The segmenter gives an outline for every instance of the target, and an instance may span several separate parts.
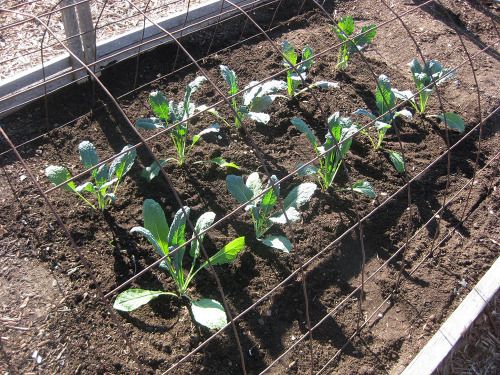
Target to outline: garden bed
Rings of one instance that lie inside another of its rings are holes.
[[[2,155],[0,234],[4,264],[0,271],[2,316],[13,320],[2,320],[2,347],[8,372],[71,373],[163,373],[211,335],[208,330],[195,326],[180,300],[164,296],[133,312],[113,317],[99,299],[96,285],[35,190],[30,178],[11,152]],[[357,135],[346,163],[351,180],[368,179],[378,194],[374,201],[360,195],[352,202],[345,173],[326,194],[318,189],[302,214],[302,222],[282,227],[295,246],[291,255],[272,250],[254,239],[251,223],[243,211],[209,232],[204,244],[210,254],[236,236],[246,235],[247,247],[234,264],[217,268],[233,316],[244,310],[357,222],[356,213],[363,216],[383,204],[363,225],[367,276],[371,275],[406,241],[409,225],[412,233],[430,219],[443,203],[447,181],[447,157],[443,157],[411,185],[411,211],[404,191],[389,202],[384,202],[405,183],[383,152],[374,152],[366,138]],[[407,272],[430,250],[430,244],[458,225],[458,229],[414,275],[406,276],[401,292],[382,308],[375,319],[326,372],[364,374],[401,371],[498,256],[498,180],[494,162],[477,177],[470,199],[467,220],[460,223],[467,190],[413,240],[405,254]],[[260,150],[269,169],[280,179],[314,156],[307,140],[289,122],[294,115],[307,120],[320,140],[327,133],[312,95],[306,92],[299,100],[277,98],[272,107],[269,125],[247,124],[247,133],[223,126],[219,137],[208,137],[189,157],[185,168],[169,164],[164,168],[195,219],[210,209],[220,218],[238,206],[225,187],[226,171],[208,163],[192,164],[218,155],[241,166],[240,175],[264,170],[255,150]],[[125,179],[115,205],[103,214],[91,210],[75,197],[60,190],[50,193],[50,198],[86,257],[101,289],[106,293],[158,259],[151,246],[128,230],[143,223],[142,202],[149,197],[161,203],[169,222],[178,208],[168,184],[160,177],[149,183],[140,178],[142,168],[153,161],[144,148],[139,147],[137,163]],[[77,144],[90,139],[103,159],[140,140],[98,88],[97,102],[106,106],[86,114],[93,99],[91,85],[78,85],[49,97],[47,122],[42,101],[4,119],[4,129],[17,145],[39,135],[38,139],[18,149],[44,188],[51,187],[43,173],[48,164],[65,165],[75,173],[81,169]],[[301,277],[295,277],[237,322],[248,373],[259,373],[307,331]],[[361,249],[355,230],[351,232],[306,268],[310,318],[313,326],[360,283]],[[347,116],[359,108],[374,108],[375,79],[359,55],[354,56],[346,72],[336,71],[336,49],[316,59],[311,77],[339,82],[341,88],[315,92],[327,115],[338,111]],[[242,87],[251,81],[263,79],[282,69],[282,58],[261,37],[208,57],[200,63],[219,87],[227,89],[217,69],[222,63],[236,70]],[[409,89],[413,86],[407,64],[417,54],[403,27],[396,21],[379,28],[377,38],[365,54],[376,75],[389,75],[394,88]],[[463,48],[438,6],[423,8],[404,17],[426,55],[452,68],[464,62]],[[284,3],[270,35],[275,42],[286,40],[321,51],[337,43],[326,16],[309,5],[300,16],[294,16],[297,10]],[[446,151],[444,126],[431,118],[416,117],[398,123],[410,176],[416,176]],[[239,353],[230,327],[175,370],[175,374],[241,374]],[[314,367],[318,371],[357,329],[358,303],[353,298],[313,333]],[[191,66],[118,100],[130,120],[151,116],[147,98],[151,90],[161,90],[169,97],[181,99],[185,87],[198,73]],[[462,65],[455,79],[440,88],[445,107],[462,115],[467,122],[466,133],[480,121],[470,65]],[[490,21],[482,8],[473,9],[470,2],[450,5],[472,55],[496,38]],[[483,119],[498,107],[497,52],[486,51],[473,59],[480,86]],[[455,194],[472,175],[478,146],[476,131],[452,150],[449,195]],[[366,284],[363,308],[367,316],[392,292],[400,266],[400,256]],[[166,46],[140,57],[139,83],[146,83],[171,70],[177,47]],[[392,16],[370,1],[345,1],[335,7],[336,14],[360,16],[362,24],[387,22]],[[117,98],[133,88],[136,59],[104,71],[101,80]],[[303,374],[311,367],[307,338],[270,372]],[[478,168],[484,167],[498,152],[497,115],[485,122]],[[135,287],[172,290],[172,281],[156,267],[134,282]],[[193,284],[192,295],[221,300],[212,276],[206,271]],[[238,21],[218,27],[214,51],[236,42],[241,35]],[[196,58],[205,56],[199,47],[208,44],[210,31],[181,39]],[[209,105],[218,101],[217,92],[206,82],[194,96],[195,103]],[[169,137],[164,135],[149,142],[158,157],[174,156]],[[191,124],[194,134],[214,120],[203,114]],[[384,142],[387,149],[399,150],[398,137],[390,130]],[[263,28],[270,23],[272,8],[255,13]],[[281,185],[284,192],[308,178],[294,176]],[[437,97],[431,97],[428,113],[439,113]],[[416,5],[398,4],[394,10],[400,14]],[[455,144],[463,135],[449,131],[450,143]],[[217,107],[226,118],[233,118],[228,106]],[[35,350],[41,358],[39,365],[30,357]],[[131,352],[121,333],[122,328],[135,353]],[[249,35],[256,33],[249,24],[244,32]]]

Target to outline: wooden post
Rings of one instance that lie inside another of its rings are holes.
[[[80,34],[75,7],[70,5],[74,4],[74,0],[62,0],[60,4],[63,24],[64,25],[65,33],[67,39],[66,44],[70,51],[81,60],[84,60],[83,47],[81,41]],[[75,70],[81,67],[81,64],[71,55],[72,68]],[[72,74],[75,80],[86,75],[86,71],[76,71]]]
[[[83,49],[84,59],[85,64],[89,64],[95,61],[96,51],[96,34],[93,25],[92,16],[90,6],[90,1],[86,1],[88,2],[81,3],[76,6],[76,10],[77,14],[79,27]],[[95,73],[96,67],[94,65],[92,69]]]

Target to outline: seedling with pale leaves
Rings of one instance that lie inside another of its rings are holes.
[[[171,125],[174,125],[170,131],[170,135],[177,154],[177,158],[160,159],[160,166],[156,161],[144,170],[143,175],[147,180],[151,180],[159,174],[160,168],[169,162],[174,161],[179,165],[183,165],[188,154],[204,135],[219,132],[220,126],[215,123],[204,129],[194,136],[189,144],[188,140],[189,130],[189,122],[186,120],[201,109],[191,101],[192,94],[197,91],[206,80],[205,77],[199,76],[186,86],[183,101],[178,103],[172,100],[168,100],[162,92],[158,91],[151,92],[149,98],[149,103],[155,117],[147,118],[143,118],[136,121],[136,127],[150,130],[163,129]]]
[[[315,183],[303,183],[293,188],[284,200],[282,209],[277,207],[278,201],[280,194],[280,185],[276,176],[272,175],[264,190],[263,184],[257,172],[254,172],[248,176],[245,183],[242,176],[228,175],[226,179],[227,188],[230,194],[241,204],[246,204],[245,210],[249,212],[254,226],[255,235],[257,239],[267,246],[281,250],[288,253],[292,250],[292,245],[289,239],[283,236],[275,235],[270,235],[264,236],[271,228],[275,224],[284,224],[299,221],[301,217],[299,209],[310,200],[317,187]]]
[[[122,150],[124,153],[114,159],[111,163],[109,167],[105,164],[93,169],[91,173],[91,180],[77,186],[74,181],[70,181],[61,186],[66,190],[74,193],[88,205],[94,209],[104,210],[113,202],[116,200],[116,195],[119,185],[126,173],[130,170],[134,163],[136,156],[136,150],[127,144]],[[82,141],[78,147],[81,161],[85,169],[91,168],[99,163],[99,158],[93,144],[88,141]],[[68,169],[62,166],[49,165],[45,170],[45,174],[50,181],[56,186],[63,183],[72,177]],[[97,207],[84,197],[85,192],[92,194],[97,202]]]
[[[347,16],[340,19],[340,20],[337,24],[332,26],[332,30],[337,36],[342,43],[339,50],[338,61],[336,67],[341,70],[345,70],[348,66],[348,63],[351,55],[362,50],[368,46],[376,36],[376,25],[373,24],[364,26],[362,26],[360,35],[354,36],[356,27],[352,16]]]
[[[377,110],[377,112],[373,113],[365,109],[358,109],[352,114],[368,116],[372,120],[378,119],[376,117],[381,117],[380,119],[375,121],[374,125],[377,132],[377,139],[375,141],[367,130],[361,130],[361,133],[367,136],[374,149],[378,150],[382,144],[387,131],[391,128],[395,119],[399,117],[404,117],[408,119],[412,119],[412,113],[404,108],[398,111],[396,110],[396,97],[391,87],[391,83],[388,77],[384,75],[380,75],[377,81],[377,86],[375,95]]]
[[[198,300],[192,299],[188,291],[190,284],[199,272],[210,265],[214,266],[231,263],[244,248],[245,244],[245,237],[237,238],[226,245],[206,261],[200,261],[200,254],[201,244],[204,238],[203,232],[214,222],[215,216],[214,212],[207,212],[201,215],[197,220],[188,253],[191,260],[188,273],[184,268],[184,260],[187,246],[182,246],[186,241],[185,237],[186,221],[190,211],[188,207],[184,207],[176,213],[170,227],[167,222],[164,212],[159,204],[151,199],[145,199],[143,207],[144,227],[135,227],[131,229],[130,233],[139,233],[143,235],[161,257],[167,256],[160,264],[160,268],[170,275],[176,286],[175,292],[169,292],[161,290],[151,290],[132,288],[120,293],[113,304],[114,308],[121,311],[130,312],[146,304],[157,297],[164,295],[173,296],[177,298],[187,298],[191,313],[196,322],[210,329],[220,329],[227,324],[226,314],[223,306],[216,300],[203,298]],[[177,248],[176,252],[169,253]]]
[[[335,82],[323,81],[318,81],[313,83],[300,91],[297,90],[307,78],[307,73],[311,68],[315,62],[312,57],[314,54],[312,48],[306,45],[302,51],[301,56],[301,63],[297,65],[299,57],[293,45],[287,41],[283,41],[281,45],[282,52],[284,56],[283,63],[287,70],[287,91],[288,95],[293,97],[313,88],[327,89],[330,88],[338,88],[339,84]]]
[[[403,100],[407,100],[413,107],[417,113],[424,114],[430,97],[432,94],[436,86],[446,82],[448,80],[454,76],[454,70],[445,68],[436,60],[430,60],[425,62],[423,67],[417,59],[413,59],[409,64],[415,86],[418,93],[418,103],[414,95],[410,90],[402,91],[395,89],[393,91],[397,98]]]
[[[315,153],[318,158],[317,165],[308,164],[301,167],[298,172],[300,176],[309,175],[316,175],[319,183],[324,192],[332,185],[343,162],[352,144],[352,138],[358,132],[358,128],[354,125],[348,117],[341,117],[338,111],[328,118],[328,126],[329,130],[325,137],[325,142],[321,144],[308,124],[301,119],[296,117],[291,120],[292,125],[298,130],[305,135],[312,146]],[[376,195],[374,189],[368,181],[357,181],[352,185],[353,190],[372,198]]]
[[[231,100],[231,106],[236,114],[233,122],[238,129],[241,125],[242,120],[249,119],[266,125],[270,120],[270,116],[266,113],[273,102],[279,96],[277,93],[287,88],[286,82],[278,80],[271,80],[260,84],[256,81],[251,81],[245,88],[242,102],[239,104],[238,97],[233,96]],[[220,71],[223,78],[230,88],[228,94],[232,96],[239,92],[238,85],[238,79],[236,73],[228,67],[224,65],[220,65]]]

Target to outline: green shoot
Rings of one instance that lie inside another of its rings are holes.
[[[245,183],[242,176],[230,175],[226,176],[226,184],[229,192],[240,204],[246,204],[245,209],[250,213],[256,237],[260,241],[267,246],[281,250],[288,253],[292,250],[292,245],[287,237],[275,235],[270,235],[263,237],[271,228],[275,224],[286,224],[287,220],[291,222],[299,221],[301,217],[299,208],[309,201],[317,188],[316,184],[312,183],[303,183],[292,189],[283,202],[283,208],[286,215],[281,210],[276,208],[280,193],[280,186],[277,177],[273,175],[268,182],[266,188],[270,188],[262,195],[264,188],[258,172],[250,174]]]
[[[258,81],[251,81],[245,88],[245,93],[241,103],[238,102],[238,99],[235,95],[231,100],[231,106],[237,115],[235,115],[234,122],[235,127],[240,128],[242,120],[249,119],[266,125],[270,120],[270,116],[266,112],[277,97],[276,93],[288,87],[284,81],[276,80],[271,80],[257,85]],[[220,71],[222,76],[231,89],[228,92],[229,95],[234,95],[239,92],[236,73],[228,67],[224,65],[220,65]]]
[[[315,153],[318,158],[318,165],[310,165],[302,166],[299,170],[299,175],[316,175],[319,183],[324,192],[332,185],[349,150],[352,143],[352,137],[358,132],[357,128],[348,117],[341,117],[338,111],[328,118],[328,126],[329,130],[325,138],[325,142],[321,145],[320,141],[315,136],[310,126],[300,118],[292,118],[291,122],[294,127],[306,136],[313,148]],[[365,181],[358,181],[353,186],[354,191],[366,195],[371,198],[375,196],[375,192],[369,183]]]
[[[382,144],[387,131],[392,127],[392,124],[397,117],[404,117],[409,119],[413,118],[411,112],[406,109],[395,111],[396,103],[396,97],[391,87],[391,83],[388,77],[384,75],[380,75],[377,82],[378,82],[375,95],[377,109],[377,113],[373,113],[365,109],[358,109],[352,114],[359,115],[363,115],[368,117],[372,120],[376,120],[377,116],[381,117],[380,120],[375,121],[375,128],[377,132],[376,142],[367,130],[362,130],[361,133],[367,136],[374,150],[378,150]]]
[[[180,298],[185,297],[189,300],[191,313],[196,322],[210,329],[220,329],[227,324],[226,314],[222,305],[217,301],[210,299],[193,300],[188,291],[190,284],[200,270],[207,268],[209,264],[214,265],[220,265],[233,262],[245,246],[245,237],[240,237],[230,242],[206,261],[200,261],[200,244],[204,237],[203,231],[210,227],[214,221],[216,215],[212,212],[206,212],[198,218],[194,230],[197,236],[193,234],[188,253],[191,261],[188,271],[184,269],[184,262],[186,247],[180,247],[175,253],[169,254],[172,249],[183,245],[186,241],[185,237],[186,221],[190,211],[188,207],[184,207],[176,213],[170,227],[168,224],[163,210],[157,202],[151,199],[145,199],[143,207],[144,227],[135,227],[131,229],[130,233],[139,233],[143,235],[161,257],[167,256],[160,264],[160,268],[169,274],[176,286],[175,292],[157,291],[133,288],[119,294],[114,303],[114,308],[121,311],[130,312],[146,304],[150,301],[162,295],[168,295]]]
[[[136,121],[136,126],[147,130],[164,129],[170,125],[174,125],[170,132],[171,139],[176,151],[177,158],[171,158],[164,160],[160,160],[160,165],[155,162],[144,170],[143,175],[149,181],[159,175],[160,167],[171,161],[175,161],[179,166],[185,163],[187,155],[203,136],[210,133],[215,133],[219,132],[220,128],[219,124],[213,124],[192,137],[191,143],[188,142],[189,128],[189,122],[184,120],[190,117],[196,112],[199,112],[201,107],[197,107],[191,100],[192,94],[197,91],[202,84],[206,81],[205,77],[199,76],[186,86],[185,94],[182,102],[177,103],[172,100],[168,101],[164,94],[158,91],[151,92],[149,98],[149,103],[155,117],[140,119]]]
[[[406,170],[405,162],[402,155],[398,152],[394,151],[389,151],[389,157],[394,167],[399,174],[404,174]]]
[[[130,170],[134,163],[136,156],[136,150],[127,144],[121,151],[131,150],[124,153],[114,159],[109,167],[105,164],[92,170],[91,175],[91,181],[88,181],[78,186],[72,181],[66,183],[63,187],[66,190],[74,193],[88,205],[94,209],[105,210],[110,204],[116,200],[116,195],[119,185],[126,173]],[[99,159],[94,145],[88,141],[83,141],[78,145],[80,158],[84,168],[89,169],[99,163]],[[53,185],[60,185],[72,177],[68,169],[62,166],[49,165],[45,170],[45,174]],[[83,193],[91,193],[97,201],[97,207],[84,197]]]
[[[401,91],[393,88],[393,91],[397,98],[401,100],[407,100],[419,114],[424,114],[425,113],[429,99],[433,92],[435,87],[445,82],[454,76],[452,69],[446,69],[436,60],[430,60],[425,62],[423,67],[417,59],[413,59],[409,64],[414,83],[418,93],[418,103],[411,90]]]
[[[339,49],[338,60],[336,67],[337,69],[344,70],[348,67],[348,62],[351,55],[362,50],[368,46],[376,36],[376,24],[367,25],[362,27],[360,35],[353,37],[355,33],[355,22],[351,16],[347,16],[342,18],[337,24],[332,26],[332,31],[335,33],[342,44]]]
[[[438,115],[432,115],[429,117],[434,117],[439,119],[441,122],[445,122],[447,126],[447,127],[460,133],[463,133],[465,130],[465,122],[460,115],[457,114],[453,112],[448,112]]]
[[[307,77],[307,73],[311,68],[315,61],[311,58],[314,54],[312,48],[306,45],[302,51],[301,58],[302,63],[298,66],[296,66],[299,57],[293,45],[287,41],[283,41],[281,45],[283,55],[284,55],[283,63],[287,70],[287,92],[289,96],[293,97],[313,88],[327,89],[330,88],[338,88],[339,84],[335,82],[323,81],[318,81],[297,92],[297,90],[303,83]]]

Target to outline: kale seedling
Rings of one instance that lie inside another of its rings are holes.
[[[409,64],[414,83],[418,93],[418,104],[414,95],[410,90],[402,91],[395,89],[392,90],[398,99],[409,101],[415,110],[420,114],[424,114],[427,106],[428,101],[436,86],[441,84],[453,77],[453,70],[444,68],[437,60],[430,60],[425,62],[423,67],[417,59],[413,59]]]
[[[256,85],[258,81],[251,81],[245,88],[242,103],[238,103],[238,98],[233,96],[231,100],[231,106],[238,116],[235,116],[234,123],[238,129],[241,125],[241,121],[247,118],[260,123],[267,124],[270,120],[270,116],[266,112],[274,100],[281,95],[276,95],[277,92],[286,89],[287,85],[284,81],[276,80],[272,80]],[[230,88],[228,92],[229,95],[234,95],[239,92],[236,73],[228,67],[224,65],[220,65],[220,71],[222,76]]]
[[[283,41],[281,45],[282,52],[285,57],[283,60],[283,64],[287,69],[287,91],[288,95],[293,97],[310,89],[317,87],[322,89],[335,88],[339,87],[338,83],[326,81],[318,81],[297,92],[296,90],[303,84],[303,82],[307,77],[307,73],[315,62],[312,58],[313,54],[314,54],[312,48],[306,45],[302,51],[301,58],[301,64],[297,66],[299,56],[296,51],[294,46],[289,41]]]
[[[251,217],[254,227],[255,234],[257,239],[267,246],[281,250],[288,253],[292,250],[292,245],[287,237],[276,235],[270,235],[263,237],[271,228],[275,224],[287,224],[287,219],[291,222],[295,222],[301,219],[299,208],[309,201],[317,188],[316,184],[312,183],[303,183],[292,189],[283,202],[283,207],[286,217],[282,210],[276,208],[280,193],[280,186],[276,176],[273,174],[267,184],[268,190],[261,196],[260,196],[264,190],[262,183],[257,172],[253,172],[248,177],[245,183],[242,176],[228,175],[226,179],[227,188],[230,194],[241,204],[246,204],[245,210],[250,212]]]
[[[118,187],[124,176],[131,168],[134,163],[136,156],[136,150],[129,145],[122,148],[122,152],[129,150],[114,159],[109,167],[105,164],[92,170],[91,174],[92,180],[77,186],[74,181],[67,182],[63,187],[65,190],[73,192],[92,208],[96,210],[96,206],[84,197],[83,193],[91,193],[97,201],[97,208],[103,210],[107,208],[110,203],[115,201]],[[82,141],[78,147],[81,161],[85,169],[89,169],[99,163],[99,159],[94,145],[88,141]],[[71,174],[66,167],[50,165],[45,170],[45,174],[50,181],[55,185],[59,185],[71,178]],[[107,191],[113,186],[112,192]]]
[[[353,19],[350,15],[342,18],[337,25],[333,25],[332,29],[342,43],[338,56],[338,61],[336,67],[341,70],[346,70],[351,54],[361,51],[369,45],[376,36],[376,24],[367,25],[362,27],[360,35],[353,37],[355,30],[355,24]],[[348,39],[352,38],[352,40]]]
[[[391,87],[391,83],[388,77],[384,75],[379,75],[377,87],[375,95],[377,109],[377,113],[373,113],[365,109],[358,109],[352,114],[367,116],[374,121],[377,117],[377,115],[381,116],[380,120],[375,121],[375,127],[378,134],[376,143],[367,131],[362,129],[361,133],[367,136],[374,149],[377,150],[381,147],[383,140],[388,129],[390,129],[393,122],[396,118],[402,116],[411,119],[412,115],[410,111],[403,109],[399,111],[395,111],[396,103],[396,97]]]
[[[176,292],[170,292],[159,290],[150,290],[133,288],[119,294],[114,303],[114,308],[121,311],[130,312],[146,304],[152,300],[162,295],[168,295],[180,298],[185,297],[189,300],[190,310],[196,322],[210,329],[220,329],[227,324],[226,314],[224,308],[218,301],[210,299],[203,299],[195,300],[190,297],[188,290],[190,284],[200,270],[204,269],[209,265],[220,265],[230,263],[235,260],[238,254],[245,247],[245,237],[240,237],[230,242],[204,262],[200,262],[200,244],[203,240],[205,234],[200,234],[213,223],[216,215],[212,212],[206,212],[198,218],[194,230],[197,236],[193,235],[193,240],[190,244],[189,255],[192,261],[187,274],[183,266],[186,247],[181,247],[170,256],[169,251],[185,244],[185,228],[189,207],[184,207],[177,212],[170,227],[167,222],[164,212],[159,204],[151,199],[146,199],[143,205],[144,227],[135,227],[131,229],[130,233],[139,233],[143,235],[161,257],[167,256],[164,261],[160,263],[160,268],[168,273],[174,281],[176,288]]]
[[[292,125],[298,130],[305,135],[313,147],[314,151],[318,158],[318,166],[310,165],[304,166],[299,169],[299,175],[316,175],[319,183],[324,192],[332,185],[346,155],[347,155],[352,143],[352,137],[359,132],[357,128],[348,117],[341,117],[338,111],[328,118],[328,126],[329,130],[322,145],[316,137],[309,125],[301,119],[296,117],[291,120]],[[375,192],[369,182],[365,181],[357,181],[352,187],[354,191],[364,194],[371,198],[375,198]]]
[[[206,79],[205,77],[199,76],[186,86],[183,102],[176,103],[172,100],[168,101],[164,94],[158,91],[151,92],[149,98],[149,103],[155,117],[140,119],[136,121],[136,127],[150,130],[163,129],[170,125],[174,125],[170,132],[171,138],[177,154],[177,158],[169,158],[165,160],[160,160],[160,165],[154,162],[144,170],[143,175],[149,181],[156,177],[159,173],[161,167],[170,161],[174,161],[179,165],[184,165],[187,155],[203,136],[209,133],[219,132],[220,127],[217,123],[211,125],[194,136],[188,147],[188,140],[189,126],[188,121],[184,121],[200,109],[191,100],[192,94],[197,91]]]

